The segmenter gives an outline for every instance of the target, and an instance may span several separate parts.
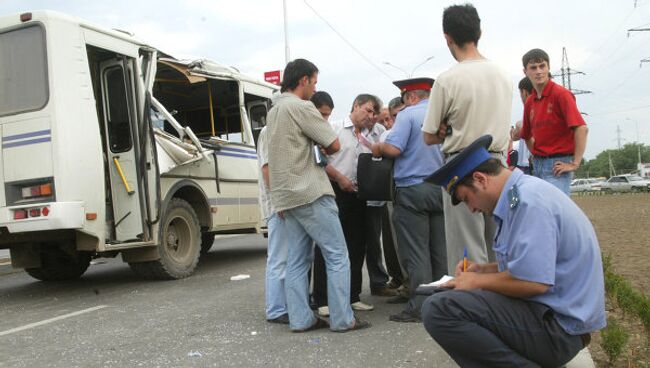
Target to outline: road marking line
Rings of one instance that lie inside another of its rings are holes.
[[[100,305],[95,307],[89,308],[75,312],[48,319],[7,330],[0,332],[0,336],[8,335],[13,333],[18,332],[50,323],[64,319],[105,308],[108,306],[106,305]]]

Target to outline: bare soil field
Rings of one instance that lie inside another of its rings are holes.
[[[613,270],[628,279],[635,289],[649,296],[650,292],[650,223],[650,193],[630,194],[596,195],[573,196],[574,201],[582,208],[593,224],[597,234],[602,253],[611,257]],[[613,367],[650,367],[650,347],[648,333],[638,321],[624,315],[621,310],[608,303],[607,312],[609,316],[617,316],[630,335],[627,351]],[[597,367],[607,367],[607,356],[600,347],[600,334],[595,334],[590,348]]]

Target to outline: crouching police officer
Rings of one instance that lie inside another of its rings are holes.
[[[487,150],[492,139],[490,135],[481,137],[429,177],[431,181],[447,189],[454,205],[462,201],[472,211],[492,214],[497,226],[494,248],[497,262],[489,264],[469,263],[465,271],[462,260],[456,268],[456,278],[444,286],[455,289],[431,295],[422,305],[422,319],[427,331],[461,367],[508,366],[525,367],[560,366],[569,361],[589,343],[589,333],[605,327],[603,274],[599,246],[593,227],[585,215],[572,200],[552,185],[540,179],[525,175],[518,169],[511,172],[490,156]]]

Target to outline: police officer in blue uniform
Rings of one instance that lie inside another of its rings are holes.
[[[456,278],[446,285],[454,290],[433,294],[422,305],[423,322],[428,332],[450,355],[462,367],[506,366],[527,367],[547,366],[558,367],[569,361],[588,344],[591,332],[605,327],[604,290],[601,256],[594,229],[586,216],[573,201],[556,188],[543,180],[525,175],[518,168],[511,172],[490,156],[487,150],[493,137],[488,135],[480,138],[427,179],[447,189],[454,205],[462,201],[472,210],[492,214],[497,224],[497,232],[494,249],[497,263],[477,264],[470,261],[465,271],[462,260],[455,269]]]
[[[422,125],[425,116],[429,94],[434,81],[430,78],[414,78],[393,82],[400,90],[406,108],[400,111],[393,126],[384,143],[380,144],[381,155],[395,158],[394,175],[396,191],[394,204],[393,221],[397,237],[399,259],[409,278],[410,291],[414,291],[420,283],[428,283],[447,273],[447,266],[443,208],[441,187],[425,182],[430,173],[442,167],[443,159],[440,145],[427,146],[422,137]],[[425,298],[412,292],[403,311],[388,318],[395,322],[420,322],[420,307]],[[374,148],[373,153],[378,154]]]

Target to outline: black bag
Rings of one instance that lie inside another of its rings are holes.
[[[373,158],[371,153],[361,153],[358,158],[357,176],[358,192],[358,199],[364,200],[393,201],[394,190],[393,171],[394,160],[391,158]]]

